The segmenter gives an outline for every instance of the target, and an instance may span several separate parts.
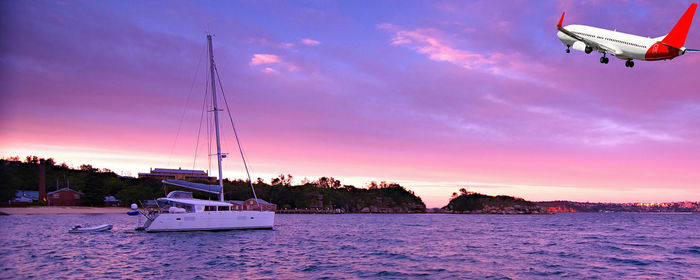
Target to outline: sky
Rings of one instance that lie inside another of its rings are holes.
[[[564,200],[602,202],[654,202],[700,200],[700,54],[690,53],[669,61],[637,62],[634,68],[624,67],[624,61],[612,57],[607,65],[599,63],[599,53],[567,52],[556,36],[556,24],[565,10],[564,24],[583,24],[651,37],[666,35],[691,3],[687,1],[0,1],[0,157],[36,155],[76,166],[87,163],[133,177],[152,168],[217,169],[208,162],[207,125],[200,126],[203,107],[211,109],[205,94],[207,82],[206,34],[212,34],[215,59],[224,93],[254,178],[270,179],[280,173],[294,175],[294,183],[327,175],[361,188],[373,181],[398,182],[421,197],[428,207],[446,206],[452,193],[462,188],[492,195],[510,195],[532,200]],[[245,174],[226,110],[221,115],[225,178],[244,178]],[[700,27],[695,19],[685,45],[689,48],[700,48]]]

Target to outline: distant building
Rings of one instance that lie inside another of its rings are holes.
[[[47,193],[48,199],[48,206],[78,206],[82,204],[82,200],[81,199],[82,193],[78,191],[68,188],[61,188],[59,190]]]
[[[37,191],[21,190],[17,190],[15,193],[15,198],[10,201],[9,204],[12,205],[30,204],[39,200],[39,192]]]
[[[124,203],[117,199],[113,196],[105,196],[104,198],[105,206],[115,207],[124,206]]]
[[[227,201],[232,204],[231,209],[231,210],[235,210],[239,211],[244,209],[244,201],[234,200]]]
[[[257,199],[257,203],[256,204],[256,199],[252,198],[245,201],[243,206],[244,210],[260,210],[261,207],[263,212],[264,211],[276,211],[276,205],[265,201],[261,199]]]
[[[199,181],[216,182],[217,178],[209,176],[205,171],[198,170],[176,169],[155,168],[151,169],[149,173],[139,173],[138,176],[140,178],[153,178],[161,180],[170,179],[189,181]]]

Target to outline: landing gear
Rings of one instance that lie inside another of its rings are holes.
[[[567,45],[566,53],[570,53],[570,47],[571,46]]]
[[[603,57],[600,58],[600,63],[604,64],[608,64],[609,60],[610,59],[605,56],[606,54],[604,53]]]
[[[634,62],[630,59],[626,61],[625,65],[626,67],[630,67],[630,68],[634,67]]]

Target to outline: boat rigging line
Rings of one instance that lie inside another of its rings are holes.
[[[198,152],[198,148],[200,140],[201,130],[205,113],[206,112],[206,108],[208,93],[208,83],[205,83],[205,93],[201,111],[200,115],[200,119],[196,143],[194,156],[193,165],[192,169],[195,170],[197,156]]]
[[[218,69],[214,63],[214,70],[217,79],[219,83],[219,89],[220,87],[222,97],[223,97],[226,108],[227,113],[229,117],[234,133],[237,143],[242,160],[244,165],[250,186],[254,196],[255,201],[258,205],[261,212],[262,210],[262,206],[259,201],[255,192],[254,188],[247,163],[244,155],[240,141],[231,113],[225,94],[219,75]]]
[[[192,80],[191,85],[186,101],[185,105],[182,112],[175,139],[171,148],[167,166],[170,166],[171,161],[174,150],[178,139],[187,109],[187,105],[189,105],[191,95],[193,91],[194,85],[198,75],[202,59],[205,53],[206,48],[204,48],[201,53],[198,61],[194,76]]]

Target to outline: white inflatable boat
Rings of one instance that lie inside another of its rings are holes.
[[[74,227],[67,232],[71,233],[75,233],[92,232],[101,232],[110,230],[114,227],[113,226],[112,224],[105,224],[101,225],[92,227],[82,227],[79,225],[74,226]]]

